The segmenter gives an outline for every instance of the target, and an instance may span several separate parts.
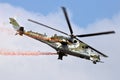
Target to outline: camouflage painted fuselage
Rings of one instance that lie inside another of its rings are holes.
[[[56,33],[54,36],[50,37],[46,36],[46,35],[35,32],[30,31],[26,31],[25,33],[25,30],[23,34],[30,37],[40,41],[46,44],[47,44],[56,50],[58,54],[62,54],[64,56],[68,54],[71,55],[78,57],[83,58],[90,60],[95,60],[99,61],[99,56],[91,49],[87,47],[87,45],[75,39],[73,39],[77,42],[73,43],[68,40],[69,38],[61,36],[57,36]]]
[[[48,35],[37,33],[38,32],[26,31],[25,32],[24,27],[21,27],[14,18],[8,18],[10,19],[10,23],[14,26],[12,27],[18,32],[15,34],[18,34],[22,36],[23,35],[25,35],[35,39],[44,43],[50,46],[56,50],[58,55],[58,59],[62,60],[63,56],[67,56],[68,54],[71,55],[82,58],[93,61],[93,63],[100,62],[100,55],[99,55],[95,53],[99,53],[103,55],[102,53],[96,50],[90,46],[79,40],[75,38],[72,38],[72,39],[68,37],[61,36],[57,36],[56,33],[54,36],[50,37],[46,36]]]

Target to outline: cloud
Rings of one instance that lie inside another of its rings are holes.
[[[112,35],[102,36],[93,37],[85,38],[79,38],[82,40],[91,45],[102,52],[103,52],[109,56],[110,57],[106,59],[102,58],[105,62],[104,64],[100,64],[94,65],[89,61],[83,60],[75,57],[69,56],[67,58],[65,57],[63,61],[60,61],[56,60],[58,56],[27,56],[29,57],[21,56],[0,56],[0,71],[1,79],[6,80],[10,79],[15,80],[27,80],[25,79],[33,80],[33,79],[37,80],[42,79],[46,80],[50,79],[55,80],[74,80],[72,79],[79,80],[79,79],[86,80],[108,80],[119,79],[119,73],[120,75],[119,69],[120,65],[119,60],[119,55],[120,49],[119,51],[120,43],[120,22],[119,24],[120,18],[120,13],[118,13],[110,19],[104,18],[106,19],[98,20],[96,22],[89,24],[86,28],[82,28],[76,25],[75,23],[71,22],[74,30],[75,34],[87,33],[92,32],[104,31],[111,30],[115,30],[116,34]],[[48,46],[40,42],[25,36],[15,36],[14,34],[15,32],[12,27],[9,23],[9,17],[13,17],[15,16],[17,17],[17,21],[23,26],[24,26],[26,30],[31,30],[42,33],[46,33],[51,36],[51,33],[57,33],[53,31],[45,28],[41,26],[31,23],[27,21],[28,18],[36,20],[48,25],[52,26],[55,28],[62,30],[69,33],[66,22],[64,18],[64,16],[61,10],[56,11],[58,12],[47,14],[49,15],[43,15],[39,13],[29,12],[22,8],[10,5],[11,4],[4,3],[0,3],[0,48],[18,51],[45,51],[55,52],[55,50],[54,50]]]

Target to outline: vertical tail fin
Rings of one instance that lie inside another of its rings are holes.
[[[21,27],[14,18],[9,18],[10,22],[10,24],[12,24],[14,29],[18,32],[15,34],[23,35],[24,33],[24,27]]]
[[[19,30],[20,26],[14,18],[9,18],[10,20],[10,24],[12,24],[14,29],[17,30]]]

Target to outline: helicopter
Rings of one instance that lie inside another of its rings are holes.
[[[108,31],[95,33],[87,34],[75,35],[73,34],[73,30],[71,26],[70,21],[68,16],[67,11],[65,7],[61,7],[65,17],[66,21],[67,22],[70,33],[70,34],[67,33],[60,30],[56,29],[52,27],[41,23],[31,19],[28,19],[28,21],[32,22],[45,27],[53,30],[68,36],[68,37],[63,36],[59,36],[56,34],[52,35],[54,36],[48,37],[47,35],[36,32],[30,31],[26,31],[25,32],[24,27],[20,26],[17,21],[13,18],[9,18],[10,22],[10,24],[12,24],[14,29],[17,31],[16,35],[18,34],[22,36],[23,35],[25,35],[32,38],[44,43],[48,45],[54,49],[55,49],[58,55],[58,59],[61,60],[63,60],[63,56],[71,55],[72,56],[78,57],[84,59],[89,60],[93,62],[95,65],[97,62],[101,62],[102,63],[101,59],[101,55],[103,57],[109,57],[96,49],[87,44],[79,39],[78,38],[78,37],[82,38],[80,37],[88,37],[101,35],[112,34],[116,32],[114,31]]]

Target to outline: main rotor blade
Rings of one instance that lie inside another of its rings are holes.
[[[75,38],[86,45],[93,50],[96,51],[96,52],[104,57],[108,57],[108,56],[97,50],[89,45],[82,41],[77,38]]]
[[[77,35],[75,36],[80,37],[88,37],[101,35],[112,34],[116,32],[114,31],[107,31],[105,32],[93,33],[89,34]]]
[[[66,35],[69,36],[68,34],[64,32],[57,29],[53,28],[49,26],[36,21],[29,19],[27,20],[34,23],[35,23],[39,25],[41,25],[48,28],[56,31]]]
[[[65,7],[62,7],[63,12],[65,16],[67,22],[71,35],[73,35],[73,31],[69,20],[67,12]]]

